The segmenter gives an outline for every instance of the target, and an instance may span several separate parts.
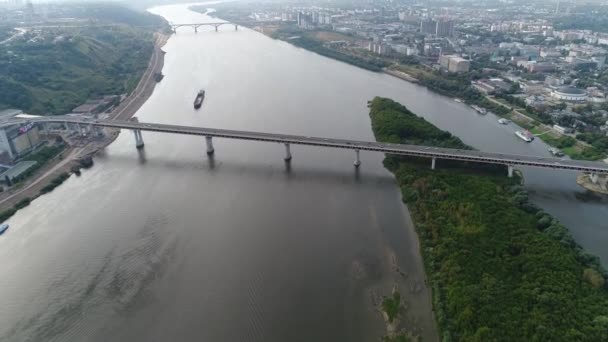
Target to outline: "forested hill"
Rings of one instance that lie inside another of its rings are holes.
[[[116,5],[65,5],[65,15],[76,19],[72,27],[31,29],[23,35],[0,47],[0,109],[9,107],[21,109],[32,114],[45,115],[65,114],[88,99],[106,95],[127,93],[136,86],[147,65],[153,49],[153,32],[163,28],[164,22],[161,18],[145,13],[141,13]]]
[[[493,168],[464,168],[438,160],[436,170],[431,170],[428,160],[423,164],[411,159],[386,157],[385,164],[395,175],[416,226],[427,273],[433,291],[433,305],[443,341],[608,341],[608,273],[600,266],[598,258],[584,252],[560,223],[527,200],[527,195],[516,179],[507,178],[505,171],[498,173]],[[378,141],[416,143],[435,146],[462,147],[462,142],[448,133],[440,130],[389,99],[375,98],[370,105],[373,130]]]

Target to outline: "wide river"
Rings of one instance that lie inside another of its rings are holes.
[[[381,165],[382,154],[364,152],[359,172],[353,166],[354,153],[346,151],[292,146],[293,162],[284,164],[282,145],[215,139],[216,155],[211,160],[205,155],[205,141],[199,137],[144,133],[145,150],[137,153],[131,132],[125,132],[95,160],[95,167],[36,200],[9,220],[11,227],[0,239],[0,341],[6,341],[375,341],[383,334],[384,324],[374,304],[396,285],[404,295],[408,306],[406,326],[429,341],[437,340],[416,235],[394,179]],[[366,102],[378,95],[396,99],[441,128],[451,131],[473,146],[488,151],[547,156],[547,146],[538,140],[528,145],[512,135],[516,127],[499,125],[494,116],[479,116],[468,107],[391,76],[365,71],[268,38],[254,31],[226,26],[216,32],[195,32],[185,27],[167,42],[163,81],[136,115],[142,121],[368,140],[373,140]],[[591,199],[575,184],[575,173],[544,170],[523,170],[534,201],[565,223],[582,246],[608,262],[607,199]],[[179,5],[151,9],[173,23],[213,20]],[[202,110],[192,110],[193,96],[202,87],[208,92]]]

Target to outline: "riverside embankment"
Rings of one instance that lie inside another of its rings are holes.
[[[59,155],[50,161],[29,178],[17,187],[4,192],[0,193],[0,213],[11,209],[18,203],[26,199],[32,200],[41,195],[41,190],[60,175],[66,173],[72,173],[72,166],[76,164],[78,159],[88,155],[93,155],[114,141],[118,135],[117,132],[108,130],[105,138],[93,141],[84,146],[69,147]],[[132,117],[152,93],[156,84],[154,77],[156,73],[162,72],[164,57],[164,52],[162,48],[168,39],[168,35],[157,32],[155,35],[154,48],[147,67],[136,87],[109,115],[110,118],[125,119]]]

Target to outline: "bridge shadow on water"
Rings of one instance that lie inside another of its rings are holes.
[[[358,184],[365,186],[372,185],[380,189],[393,188],[397,186],[394,177],[387,171],[380,174],[376,171],[372,173],[365,170],[365,164],[355,168],[352,164],[346,163],[343,169],[338,170],[320,167],[311,167],[304,164],[300,165],[293,161],[283,161],[279,160],[274,164],[258,162],[231,160],[226,161],[213,155],[209,156],[202,155],[200,159],[177,159],[147,158],[145,149],[140,149],[136,158],[132,155],[122,154],[108,154],[101,152],[94,157],[101,164],[112,164],[124,167],[143,167],[172,173],[174,177],[180,177],[178,173],[189,174],[196,172],[202,172],[206,174],[225,176],[235,175],[267,179],[278,174],[282,175],[284,179],[290,182],[300,182],[304,183],[314,181],[318,183],[351,185]]]

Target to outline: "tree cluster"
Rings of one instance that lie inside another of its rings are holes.
[[[426,160],[422,165],[416,159],[408,158],[387,157],[385,164],[395,175],[418,231],[427,272],[432,285],[434,306],[443,341],[608,341],[608,289],[606,285],[608,274],[600,265],[598,258],[583,251],[563,225],[528,201],[528,196],[516,179],[510,179],[496,168],[438,161],[438,169],[431,171]],[[463,147],[461,141],[411,113],[405,107],[388,99],[376,98],[369,104],[374,133],[378,141],[391,142],[424,143],[432,146]]]

